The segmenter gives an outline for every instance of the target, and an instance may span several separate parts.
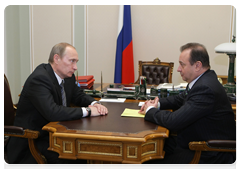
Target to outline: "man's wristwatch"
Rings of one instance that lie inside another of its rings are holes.
[[[90,117],[91,115],[91,109],[88,107],[86,107],[86,109],[88,112],[88,116],[86,117]]]

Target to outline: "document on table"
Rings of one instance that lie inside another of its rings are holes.
[[[144,118],[146,116],[144,115],[143,115],[139,113],[138,114],[139,110],[135,109],[131,109],[125,108],[124,112],[120,115],[122,116],[131,117],[140,117]]]
[[[108,99],[100,98],[102,99],[98,101],[103,102],[111,102],[124,103],[126,99],[127,98],[106,98]]]

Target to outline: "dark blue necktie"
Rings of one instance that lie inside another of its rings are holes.
[[[62,105],[65,106],[66,106],[66,96],[64,88],[64,82],[62,81],[61,85],[60,83],[61,89],[62,101]]]

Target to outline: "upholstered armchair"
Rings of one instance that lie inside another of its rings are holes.
[[[139,75],[138,79],[135,83],[135,84],[139,84],[140,75],[141,76],[146,76],[146,80],[148,85],[158,85],[161,83],[172,83],[172,75],[173,71],[174,63],[170,62],[161,62],[158,57],[152,61],[139,61]]]

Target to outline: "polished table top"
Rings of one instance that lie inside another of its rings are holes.
[[[144,118],[137,118],[121,117],[121,115],[125,108],[137,109],[141,109],[140,108],[137,103],[114,103],[102,102],[101,104],[107,107],[109,111],[109,114],[105,116],[89,117],[82,119],[71,121],[59,122],[60,125],[64,126],[68,129],[74,129],[80,131],[90,131],[109,132],[114,133],[119,135],[120,136],[124,136],[127,134],[137,134],[143,131],[152,130],[157,130],[158,126],[154,124],[147,121],[144,121]]]
[[[137,103],[116,103],[102,102],[102,105],[106,106],[108,108],[109,114],[105,116],[88,117],[81,119],[71,121],[67,121],[59,122],[57,124],[65,127],[67,129],[62,133],[68,133],[69,129],[71,132],[85,134],[83,133],[92,134],[96,134],[96,131],[98,134],[102,134],[106,136],[113,136],[111,135],[126,137],[126,136],[137,137],[143,137],[148,133],[155,133],[160,127],[150,122],[144,120],[144,118],[128,117],[120,117],[123,112],[125,108],[137,109],[141,109],[140,108]],[[165,128],[161,127],[163,133],[166,133],[168,130]]]

